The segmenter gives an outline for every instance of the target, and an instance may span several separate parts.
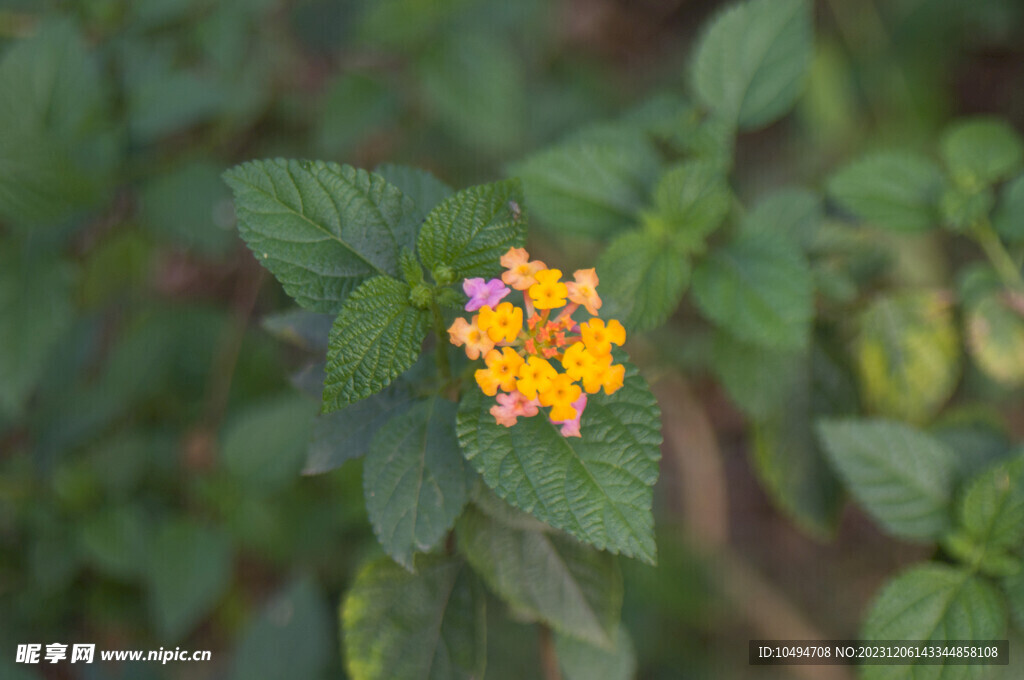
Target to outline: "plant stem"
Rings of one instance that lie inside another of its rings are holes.
[[[543,624],[538,624],[539,630],[539,653],[541,669],[541,673],[543,680],[561,680],[561,674],[558,661],[551,628]]]
[[[435,349],[435,354],[436,362],[439,373],[444,381],[449,382],[452,378],[451,369],[447,352],[447,333],[440,308],[436,301],[432,301],[431,306],[434,326],[437,339],[437,345]]]
[[[1024,278],[1022,278],[1020,270],[1002,243],[989,222],[985,219],[976,223],[972,229],[972,234],[985,253],[987,257],[1007,288],[1016,293],[1024,294]]]

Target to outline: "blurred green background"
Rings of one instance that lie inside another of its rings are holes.
[[[342,677],[336,608],[359,559],[378,550],[365,516],[358,460],[325,475],[303,475],[316,400],[307,394],[324,329],[299,333],[279,316],[291,303],[238,240],[223,170],[242,160],[276,156],[317,158],[367,167],[390,161],[427,168],[455,187],[499,178],[513,162],[587,124],[631,114],[646,103],[686,92],[688,55],[719,3],[703,0],[0,0],[0,675],[4,678],[255,678],[299,680]],[[710,377],[699,345],[676,357],[647,345],[636,352],[671,419],[657,496],[660,567],[626,562],[626,622],[636,644],[641,678],[847,678],[846,670],[748,668],[745,642],[756,637],[854,637],[867,599],[888,575],[923,552],[883,536],[859,513],[848,509],[835,542],[819,543],[798,532],[768,501],[748,467],[745,422]],[[817,187],[823,174],[857,151],[889,141],[926,147],[951,116],[993,112],[1024,128],[1024,4],[1014,0],[822,0],[815,5],[817,38],[811,78],[793,116],[738,139],[735,181],[744,200],[790,182]],[[17,643],[94,642],[99,649],[209,649],[210,663],[15,665]],[[537,645],[533,629],[508,622],[494,601],[487,678],[527,678]],[[550,224],[532,243],[542,253],[564,247]],[[689,381],[663,377],[681,362]]]

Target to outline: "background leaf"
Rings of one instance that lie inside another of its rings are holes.
[[[1024,174],[1007,183],[1001,190],[999,203],[993,216],[993,225],[1003,238],[1013,243],[1018,243],[1024,239]]]
[[[717,166],[707,161],[687,161],[667,171],[659,181],[654,193],[654,211],[646,219],[653,220],[673,236],[673,240],[684,250],[703,252],[705,238],[719,226],[728,213],[732,200],[732,196],[723,174]]]
[[[383,164],[376,167],[374,172],[382,177],[389,183],[396,187],[407,197],[412,200],[423,216],[429,214],[435,206],[455,193],[451,187],[426,170],[397,164]]]
[[[323,396],[324,413],[335,411],[380,391],[399,375],[413,365],[420,354],[421,346],[429,324],[429,313],[409,305],[410,288],[407,284],[385,277],[375,277],[359,287],[348,299],[334,323],[330,336]]]
[[[558,659],[566,680],[631,680],[636,676],[637,666],[633,644],[628,632],[623,625],[619,625],[613,634],[613,646],[610,650],[594,646],[568,636],[556,635],[555,642]]]
[[[1019,168],[1024,154],[1024,145],[1018,133],[1006,122],[998,119],[981,117],[960,121],[946,130],[940,142],[942,154],[947,166],[955,178],[962,182],[986,184],[1007,177]]]
[[[224,430],[221,459],[227,470],[250,489],[270,493],[288,485],[301,469],[308,445],[310,425],[317,408],[307,399],[298,395],[287,395],[264,401],[247,409],[233,418]]]
[[[696,93],[703,103],[742,128],[756,128],[773,121],[788,110],[801,92],[811,62],[812,46],[811,6],[804,0],[751,0],[724,11],[713,21],[698,46],[693,62],[693,76]]]
[[[964,528],[987,549],[1011,547],[1019,544],[1024,536],[1024,459],[1019,455],[1012,460],[1000,463],[977,476],[966,489],[960,504],[960,519]]]
[[[940,170],[927,158],[907,152],[881,151],[869,154],[844,166],[827,181],[828,195],[843,208],[857,217],[881,227],[898,231],[920,231],[937,225],[937,205],[942,183]]]
[[[652,235],[642,231],[632,231],[621,235],[613,241],[603,253],[597,264],[603,317],[619,319],[629,330],[651,330],[664,323],[680,304],[690,277],[690,267],[686,258]]]
[[[940,441],[911,427],[890,420],[819,420],[818,431],[831,463],[863,509],[893,535],[912,540],[926,541],[939,539],[950,526],[950,508],[957,469],[956,455]]]
[[[980,369],[992,379],[1009,386],[1021,384],[1024,380],[1024,320],[1016,310],[1011,309],[1000,294],[990,294],[968,303],[965,312],[965,324],[967,348]]]
[[[244,163],[226,172],[224,178],[234,191],[240,233],[258,260],[278,278],[288,294],[304,307],[317,312],[338,313],[346,296],[362,282],[377,274],[399,275],[398,258],[401,247],[412,248],[419,223],[419,213],[412,201],[378,175],[332,163],[277,159]]]
[[[812,245],[818,233],[818,228],[824,216],[821,198],[808,190],[800,188],[784,188],[767,195],[758,201],[742,220],[741,228],[746,233],[768,233],[778,237],[789,238],[805,249]]]
[[[416,560],[416,572],[411,574],[386,557],[370,562],[361,569],[344,601],[342,619],[347,669],[353,680],[469,680],[482,677],[485,663],[486,617],[484,597],[464,561],[441,557],[423,557]]]

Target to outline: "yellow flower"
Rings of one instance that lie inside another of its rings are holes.
[[[492,310],[490,306],[481,307],[477,323],[480,329],[486,332],[491,341],[496,342],[502,341],[513,342],[522,330],[523,316],[522,310],[514,306],[509,302],[502,302],[497,308]]]
[[[565,352],[561,361],[563,367],[566,373],[574,380],[581,380],[592,368],[596,362],[596,358],[586,349],[584,343],[580,342],[576,342]]]
[[[603,386],[606,394],[611,395],[623,386],[625,369],[623,364],[618,364],[610,367],[605,374],[603,382]]]
[[[581,324],[581,335],[588,350],[596,355],[610,354],[612,344],[621,346],[625,341],[625,329],[617,320],[610,320],[606,326],[604,320],[593,318],[588,322]]]
[[[551,380],[551,384],[547,390],[540,393],[539,398],[541,405],[552,407],[549,418],[556,421],[571,420],[578,414],[572,404],[580,395],[582,391],[579,385],[575,384],[570,376],[566,374],[560,374]]]
[[[520,367],[524,362],[523,358],[513,349],[508,346],[499,351],[495,349],[487,353],[485,360],[487,367],[486,371],[491,373],[483,377],[484,381],[490,389],[495,385],[505,392],[513,392],[516,388],[516,381]],[[487,394],[487,390],[481,383],[481,387]],[[480,383],[481,378],[479,375],[476,382]],[[496,391],[488,393],[492,397]],[[477,374],[481,373],[478,369]]]
[[[582,382],[584,390],[589,394],[595,394],[601,390],[603,386],[609,370],[612,364],[612,357],[610,353],[599,357],[595,357],[594,361],[584,372],[582,376]]]
[[[500,258],[500,264],[508,270],[502,274],[502,281],[514,289],[522,291],[526,290],[537,282],[535,276],[537,272],[546,269],[546,265],[541,261],[530,261],[528,252],[521,248],[510,248],[508,252]]]
[[[562,272],[557,269],[544,269],[535,274],[536,283],[527,290],[537,309],[551,309],[565,306],[568,293],[567,285],[560,282]]]
[[[569,301],[584,306],[589,314],[596,316],[603,303],[595,290],[599,282],[594,268],[582,270],[577,270],[574,274],[575,281],[566,283]]]
[[[466,346],[466,354],[469,359],[474,360],[493,349],[494,345],[486,333],[481,330],[477,324],[478,316],[474,316],[471,322],[467,322],[464,318],[458,317],[448,330],[451,343],[457,346]]]
[[[519,379],[517,383],[517,390],[531,400],[537,398],[539,392],[545,391],[550,388],[552,379],[556,376],[557,372],[548,361],[540,357],[532,356],[519,368]]]

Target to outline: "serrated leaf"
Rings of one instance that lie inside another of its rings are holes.
[[[771,122],[789,110],[802,90],[811,61],[813,40],[810,4],[804,0],[751,0],[724,11],[713,21],[701,41],[695,54],[693,75],[696,92],[704,104],[736,123],[741,128],[756,128]]]
[[[451,187],[426,170],[397,164],[382,164],[373,170],[391,184],[399,188],[404,195],[412,200],[424,217],[431,212],[435,206],[455,193]]]
[[[252,490],[270,492],[280,489],[295,479],[301,469],[308,445],[310,426],[316,409],[314,404],[300,395],[288,395],[262,401],[235,415],[224,429],[222,448],[220,454],[224,466],[231,475]]]
[[[930,641],[959,640],[992,640],[1004,637],[1006,612],[998,592],[986,581],[967,570],[935,563],[928,563],[907,570],[888,583],[875,599],[863,623],[862,636],[863,640],[923,640]],[[958,665],[865,665],[860,676],[868,680],[953,680],[979,677],[986,669],[982,666]]]
[[[857,320],[859,328],[854,349],[862,395],[869,408],[878,414],[915,422],[925,421],[934,415],[954,392],[959,376],[960,348],[950,302],[942,291],[902,291],[879,298],[860,314]]]
[[[559,631],[601,647],[611,647],[622,605],[623,589],[622,576],[615,557],[582,544],[565,534],[517,529],[500,523],[481,512],[471,509],[464,514],[457,524],[458,548],[489,587],[516,610],[534,619],[543,621]]]
[[[966,344],[971,355],[983,372],[994,380],[1009,386],[1020,385],[1024,380],[1024,320],[1018,311],[1011,309],[999,294],[988,294],[967,306],[965,316]]]
[[[526,224],[521,205],[523,201],[521,183],[513,179],[490,184],[481,185],[462,190],[438,204],[427,217],[420,231],[417,243],[417,250],[423,264],[432,272],[443,266],[451,267],[459,278],[487,277],[501,271],[499,259],[511,247],[521,246],[525,242]]]
[[[149,566],[146,572],[149,584],[149,600],[157,629],[170,642],[178,639],[192,628],[213,607],[230,583],[231,557],[230,545],[226,537],[218,531],[201,526],[188,519],[178,519],[164,526],[152,542],[149,554]]]
[[[957,461],[955,453],[940,441],[910,426],[890,421],[875,419],[819,420],[818,431],[830,461],[861,506],[891,534],[904,538],[923,541],[937,540],[950,526],[950,506],[957,473]]]
[[[582,134],[554,147],[538,152],[511,167],[510,174],[522,178],[527,204],[550,230],[604,239],[622,228],[635,224],[639,210],[646,205],[650,190],[658,175],[660,163],[657,153],[646,135],[636,130],[616,130],[600,134]]]
[[[705,316],[740,339],[760,345],[781,349],[801,349],[807,347],[813,313],[813,277],[805,259],[793,243],[765,234],[742,235],[726,246],[713,250],[694,271],[692,287],[695,301]]]
[[[1007,183],[1001,190],[998,206],[993,217],[993,225],[1003,238],[1013,243],[1018,243],[1024,240],[1024,174]]]
[[[732,197],[721,169],[707,161],[688,161],[677,166],[665,173],[656,187],[653,199],[655,211],[652,216],[687,250],[703,251],[705,238],[719,226],[729,211]]]
[[[456,405],[444,399],[436,397],[418,403],[406,412],[396,415],[381,428],[374,437],[363,467],[364,492],[369,517],[378,539],[387,553],[407,569],[412,569],[414,553],[431,551],[443,540],[468,501],[468,473],[455,436]]]
[[[619,319],[630,330],[649,330],[663,324],[680,304],[690,277],[690,266],[687,259],[652,236],[642,231],[632,231],[621,235],[610,244],[598,261],[597,268],[600,278],[600,291],[603,303],[601,313],[603,317]]]
[[[843,167],[828,180],[827,189],[830,197],[855,216],[884,228],[900,231],[919,231],[937,225],[937,205],[942,185],[942,178],[939,168],[926,157],[906,152],[881,151],[867,155]]]
[[[1012,460],[997,464],[976,477],[969,485],[960,503],[960,520],[963,528],[987,550],[1017,546],[1024,537],[1024,457],[1018,456]]]
[[[966,184],[987,184],[1007,177],[1019,168],[1024,154],[1024,145],[1019,134],[1005,121],[993,118],[979,117],[958,122],[947,129],[942,136],[940,146],[943,158],[952,175],[960,182]]]
[[[226,172],[224,178],[234,192],[240,234],[260,262],[271,271],[299,304],[313,311],[337,314],[349,292],[374,275],[399,276],[398,258],[402,247],[413,248],[421,214],[413,202],[380,176],[350,167],[325,162],[275,159],[242,164]]]
[[[742,230],[747,233],[768,233],[778,237],[789,238],[805,249],[809,248],[815,240],[818,228],[824,216],[822,202],[816,194],[801,188],[785,188],[776,191],[760,199],[744,217],[741,226]]]
[[[465,456],[497,494],[511,504],[599,548],[654,562],[656,551],[653,534],[652,487],[657,478],[661,444],[659,410],[650,390],[635,368],[627,363],[625,385],[612,395],[591,395],[581,421],[582,438],[565,438],[544,416],[526,418],[510,429],[496,423],[488,410],[494,402],[474,389],[461,401],[458,419],[459,441]]]
[[[555,643],[559,664],[564,674],[565,680],[633,680],[637,671],[636,655],[632,641],[626,628],[620,624],[614,632],[611,649],[604,649],[564,635],[556,635]]]
[[[407,284],[385,277],[375,277],[359,287],[346,301],[331,330],[323,395],[323,413],[335,411],[378,392],[415,363],[420,354],[421,346],[429,324],[429,313],[409,305],[410,288]]]
[[[472,680],[484,676],[486,628],[485,598],[469,569],[462,560],[444,557],[424,556],[416,560],[415,573],[410,573],[386,557],[368,563],[361,569],[344,602],[341,614],[347,669],[352,680]]]

